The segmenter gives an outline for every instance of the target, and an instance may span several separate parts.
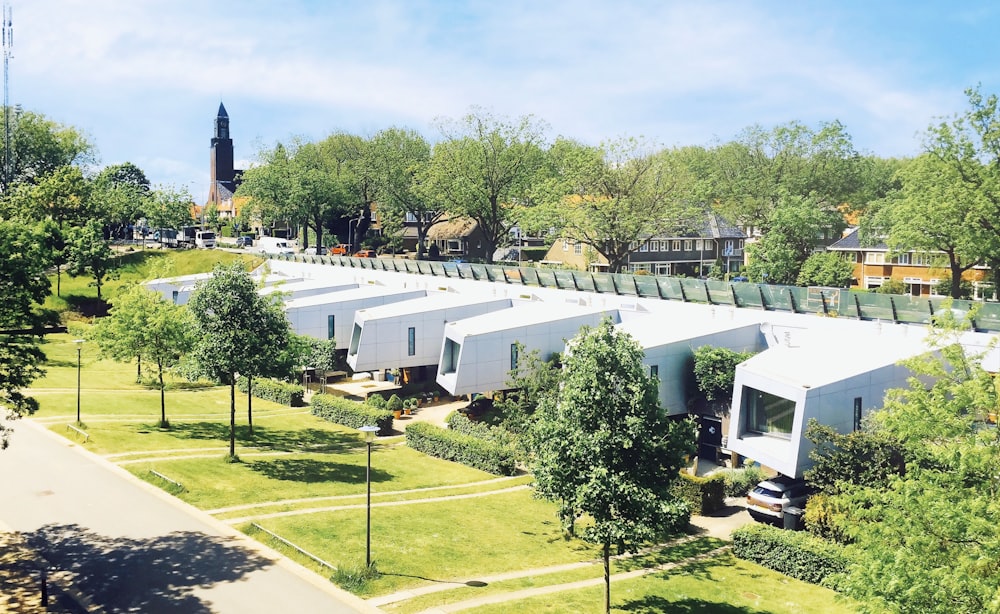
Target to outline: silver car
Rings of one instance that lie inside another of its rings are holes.
[[[747,509],[749,513],[755,520],[763,522],[782,522],[785,510],[790,507],[804,508],[809,495],[811,491],[803,480],[790,478],[781,475],[759,482],[747,496]]]

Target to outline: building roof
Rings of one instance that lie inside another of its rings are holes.
[[[218,112],[217,117],[221,117],[228,118],[228,115],[226,110],[222,102],[220,102],[220,106]]]
[[[512,308],[480,316],[464,319],[449,323],[446,333],[457,333],[461,336],[473,336],[524,327],[557,322],[574,317],[605,313],[617,321],[618,309],[568,304],[554,305],[550,303],[514,301]]]
[[[677,302],[666,305],[666,310],[658,309],[656,314],[641,312],[619,311],[622,322],[615,326],[630,335],[645,349],[683,341],[748,326],[760,327],[757,314],[746,314],[745,310],[723,307],[715,309],[706,309],[704,305]],[[682,326],[668,324],[668,322],[683,322]]]
[[[427,237],[430,240],[441,240],[462,238],[471,235],[478,227],[477,222],[470,218],[462,217],[441,221],[434,225],[428,230]]]
[[[859,229],[855,228],[845,236],[827,247],[828,250],[858,251],[863,249],[873,251],[888,251],[888,246],[882,241],[869,246],[862,246],[861,243]]]
[[[399,295],[425,295],[426,291],[422,290],[393,288],[384,286],[365,286],[354,289],[338,291],[294,299],[285,302],[285,310],[289,309],[318,306],[372,298]]]
[[[404,302],[383,305],[366,309],[358,310],[358,314],[363,316],[366,321],[384,318],[402,317],[444,309],[495,302],[505,302],[509,308],[512,300],[488,296],[472,296],[454,293],[438,292],[431,291],[424,297],[412,299]]]

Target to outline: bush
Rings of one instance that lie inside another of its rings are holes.
[[[509,446],[420,422],[408,425],[406,432],[406,442],[411,448],[432,456],[461,463],[497,475],[513,475],[516,471],[516,460],[514,450]]]
[[[402,411],[403,407],[403,402],[401,398],[396,394],[392,394],[389,398],[386,403],[386,409],[393,412]]]
[[[848,561],[842,547],[804,532],[786,531],[767,524],[754,523],[740,528],[733,532],[733,552],[736,556],[798,579],[816,584],[831,584],[829,578],[846,570]]]
[[[386,399],[379,394],[373,394],[366,398],[366,404],[378,409],[386,409]]]
[[[693,476],[683,471],[673,488],[674,494],[686,502],[692,513],[700,515],[708,514],[723,508],[725,504],[725,480],[722,475],[716,474],[705,477]]]
[[[304,406],[304,390],[302,386],[271,379],[254,379],[252,383],[252,393],[254,397],[272,401],[284,405],[296,407]],[[237,389],[244,393],[247,392],[248,379],[240,376],[236,381]]]
[[[379,435],[390,435],[393,427],[393,416],[392,412],[382,409],[375,408],[365,403],[361,403],[337,396],[325,394],[317,394],[312,397],[311,404],[311,413],[326,420],[352,428],[358,428],[368,425],[374,425],[379,427]]]
[[[765,478],[763,471],[759,466],[754,465],[748,467],[732,470],[728,470],[722,473],[725,483],[725,495],[728,497],[739,497],[746,496],[753,487]]]

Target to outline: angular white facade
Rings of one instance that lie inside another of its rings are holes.
[[[320,339],[335,338],[337,349],[347,349],[349,342],[355,314],[358,310],[426,296],[426,290],[403,290],[381,286],[366,286],[351,290],[346,290],[291,300],[285,304],[285,311],[294,332]]]
[[[310,279],[270,285],[262,288],[257,292],[264,296],[280,293],[282,300],[286,301],[338,291],[354,289],[359,287],[357,283],[346,283],[328,280]]]
[[[354,371],[365,371],[423,366],[438,364],[445,325],[450,322],[511,308],[511,299],[483,298],[438,292],[429,292],[428,296],[394,304],[360,310],[356,312],[346,361]]]
[[[597,326],[605,316],[618,322],[618,311],[570,304],[532,302],[494,313],[446,324],[436,383],[453,395],[462,395],[503,389],[507,388],[508,372],[517,365],[519,351],[516,344],[523,344],[523,352],[539,351],[543,360],[555,353],[564,351],[566,342],[577,335],[582,326]]]

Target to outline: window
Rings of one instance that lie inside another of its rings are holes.
[[[658,377],[658,365],[651,365],[650,368],[650,377],[657,379]]]
[[[649,250],[649,243],[647,242],[643,242],[639,247],[639,251],[642,252],[648,252]]]
[[[462,252],[462,245],[461,240],[457,239],[448,239],[446,243],[446,248],[448,252],[453,253]]]
[[[562,249],[564,252],[568,251],[569,247],[569,245],[568,241],[564,239],[562,242]]]
[[[684,240],[684,251],[692,251],[693,249],[693,241],[691,240]]]
[[[695,241],[695,249],[699,251],[701,251],[705,249],[704,243],[703,240],[699,239]]]
[[[679,240],[674,240],[672,241],[672,245],[671,247],[672,251],[681,251],[681,241]]]
[[[335,315],[328,315],[327,322],[328,329],[327,334],[327,339],[333,339],[335,335]]]
[[[795,413],[795,402],[775,395],[744,386],[742,397],[742,410],[746,418],[746,430],[752,432],[783,438],[790,439]]]
[[[415,327],[408,327],[408,356],[415,356]]]
[[[442,363],[441,368],[443,373],[447,374],[456,372],[461,350],[461,345],[450,338],[446,338],[442,358]]]
[[[899,254],[896,259],[896,262],[901,265],[909,265],[911,262],[911,256],[908,252],[904,254]]]
[[[174,304],[178,304],[179,295],[179,291],[175,290],[173,291],[172,292],[172,300]]]
[[[865,264],[885,264],[885,252],[865,252]]]
[[[580,243],[576,243],[574,246],[574,254],[577,255],[582,255],[583,251],[583,245]]]
[[[657,263],[655,266],[655,273],[658,275],[670,275],[670,263]]]
[[[360,341],[360,337],[362,330],[361,326],[359,324],[355,323],[353,327],[351,338],[348,351],[350,356],[357,355]]]
[[[861,426],[862,418],[862,397],[855,397],[854,400],[854,431],[860,430]]]
[[[514,372],[517,368],[518,360],[518,343],[513,343],[510,347],[510,370]]]

